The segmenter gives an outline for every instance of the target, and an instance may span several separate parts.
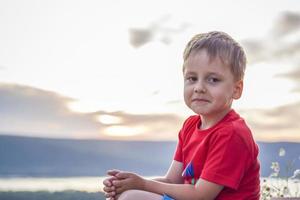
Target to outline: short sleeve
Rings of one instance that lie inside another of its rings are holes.
[[[177,146],[175,152],[174,157],[173,159],[179,162],[183,162],[182,149],[183,138],[182,140],[183,129],[181,129],[178,135],[178,139]]]
[[[177,146],[175,152],[174,157],[173,159],[180,162],[183,162],[183,146],[186,139],[187,139],[186,136],[190,130],[191,129],[192,129],[194,125],[197,120],[197,118],[194,114],[194,116],[190,116],[190,117],[186,119],[180,131],[179,130]]]
[[[231,188],[236,190],[238,187],[240,182],[243,177],[247,167],[247,159],[252,159],[246,145],[243,141],[237,133],[236,135],[232,128],[224,127],[221,131],[215,132],[211,138],[209,146],[209,152],[204,167],[201,178],[211,182]]]

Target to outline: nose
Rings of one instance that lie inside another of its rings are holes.
[[[204,83],[202,81],[198,81],[195,85],[194,88],[194,92],[197,93],[205,93],[206,92],[206,88]]]

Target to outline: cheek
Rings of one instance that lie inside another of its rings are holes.
[[[193,92],[191,88],[190,87],[186,87],[185,85],[183,92],[184,99],[185,103],[188,103],[190,98],[191,98]]]
[[[188,94],[187,90],[184,89],[183,94],[185,102],[188,98]]]
[[[222,100],[226,100],[231,99],[233,95],[233,91],[231,89],[227,88],[222,88],[224,89],[218,90],[213,92],[213,96],[217,99]]]
[[[185,84],[184,88],[183,93],[184,91],[184,97],[186,97],[190,96],[193,92],[193,88],[190,86],[186,86]]]

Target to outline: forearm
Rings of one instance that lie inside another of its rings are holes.
[[[143,190],[159,194],[161,195],[166,194],[177,200],[187,200],[185,199],[194,200],[204,200],[204,199],[201,194],[201,191],[199,191],[199,188],[195,188],[195,186],[188,184],[175,184],[165,183],[153,180],[145,180],[145,182],[143,186]]]
[[[168,183],[172,183],[171,180],[170,180],[165,177],[158,177],[156,178],[150,179],[158,182]]]
[[[151,180],[154,180],[165,183],[169,183],[176,184],[183,183],[183,176],[182,178],[181,174],[183,170],[183,165],[182,163],[175,160],[173,160],[169,169],[167,173],[162,177],[159,177]]]

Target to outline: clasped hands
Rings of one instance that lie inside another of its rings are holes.
[[[105,193],[105,197],[110,199],[111,200],[117,200],[121,194],[124,191],[132,189],[143,190],[145,182],[145,179],[138,175],[134,173],[130,172],[126,172],[118,170],[110,170],[106,173],[110,176],[104,180],[103,183],[104,187],[103,190]]]

